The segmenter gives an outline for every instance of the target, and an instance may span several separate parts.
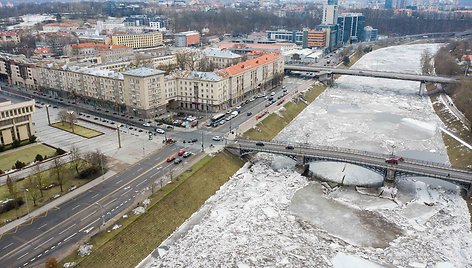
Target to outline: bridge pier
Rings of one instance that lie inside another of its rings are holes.
[[[466,192],[466,198],[468,199],[472,197],[472,183],[470,183],[468,188]]]
[[[395,180],[395,173],[396,173],[395,169],[391,168],[387,168],[386,173],[385,171],[384,184],[385,182],[385,181],[392,182],[396,181]]]
[[[296,167],[302,175],[307,175],[309,170],[309,165],[305,163],[305,156],[298,156],[297,158]]]
[[[420,84],[419,91],[419,95],[422,96],[426,93],[426,85],[424,81],[421,81]]]

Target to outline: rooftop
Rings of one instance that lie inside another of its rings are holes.
[[[43,26],[56,27],[78,27],[81,25],[78,23],[69,23],[65,22],[67,23],[50,23]]]
[[[106,70],[97,68],[84,67],[80,66],[67,66],[67,65],[63,67],[63,69],[68,70],[75,72],[97,76],[115,79],[123,80],[123,76],[122,73],[116,72],[110,70]]]
[[[185,35],[196,34],[200,34],[196,31],[185,31],[187,32],[182,32],[176,33],[173,35]]]
[[[136,76],[140,77],[144,77],[162,74],[165,74],[165,72],[163,71],[145,67],[141,67],[135,69],[129,70],[125,72],[122,73],[125,75]]]
[[[238,74],[257,67],[264,64],[274,61],[282,57],[280,54],[276,53],[269,53],[271,54],[266,54],[262,56],[242,62],[232,66],[226,68],[222,70],[226,75],[226,76],[230,76]]]
[[[0,105],[4,104],[8,102],[10,102],[10,101],[0,96]]]
[[[230,51],[225,49],[211,48],[207,48],[202,52],[205,56],[210,57],[225,58],[229,58],[233,59],[240,58],[241,56]]]
[[[192,71],[184,77],[184,78],[188,79],[206,81],[220,81],[224,79],[224,78],[218,75],[214,72],[204,72]]]
[[[19,35],[15,32],[5,31],[7,32],[0,32],[0,36],[15,36]]]

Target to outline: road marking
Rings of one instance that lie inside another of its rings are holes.
[[[90,214],[83,218],[82,218],[81,222],[82,221],[86,219],[96,213],[98,211],[95,210],[94,212]]]
[[[37,246],[38,247],[34,248],[35,250],[41,247],[45,244],[53,239],[53,237],[51,237],[51,238]]]
[[[120,196],[123,196],[130,192],[131,190],[130,188],[129,190],[125,192]]]
[[[92,199],[98,196],[100,194],[98,193],[93,196],[90,198]]]
[[[136,185],[135,187],[137,187],[142,184],[148,181],[147,180],[146,178],[145,180],[144,180]]]
[[[104,205],[104,207],[105,207],[114,202],[118,199],[116,198],[114,198],[114,199]]]
[[[89,224],[83,228],[78,231],[81,232],[86,229],[90,226],[92,225],[100,219],[99,217],[98,219],[97,219]]]
[[[27,265],[28,265],[29,262],[27,262],[23,264],[23,268],[24,267]]]
[[[147,173],[161,165],[165,163],[165,158],[164,160],[158,163],[141,174],[137,176],[133,179],[129,181],[124,185],[122,185],[126,187],[142,177]],[[48,230],[39,234],[39,235],[33,238],[30,242],[31,243],[41,238],[51,231],[56,229],[59,226],[63,224],[67,224],[70,222],[68,221],[62,221],[54,226]],[[0,260],[2,260],[20,250],[24,249],[30,245],[31,244],[24,244],[21,246],[16,248],[15,251],[11,251],[8,253],[1,256],[0,255]],[[123,189],[121,188],[117,188],[119,189],[116,189],[110,193],[104,196],[100,199],[97,202],[102,200],[116,193],[121,190]],[[88,207],[84,208],[76,214],[80,214],[88,209],[94,205],[89,205]],[[19,226],[15,227],[15,232],[11,232],[14,233],[17,231]],[[99,195],[99,193],[95,195],[91,197],[93,198]],[[101,218],[97,218],[93,223],[100,219]],[[151,157],[149,156],[143,159],[148,159]],[[71,220],[69,221],[73,221],[75,219],[70,218]],[[55,246],[54,245],[51,249],[51,250],[55,248]]]
[[[75,226],[77,224],[74,224],[72,225],[60,232],[58,233],[61,234],[67,231],[71,228]]]
[[[33,258],[29,261],[34,262],[34,260],[37,258]]]
[[[40,258],[43,254],[42,253],[38,255],[37,258]]]
[[[77,232],[71,235],[62,241],[64,241],[65,242],[77,234]]]
[[[56,246],[55,245],[50,248],[52,250],[54,250]]]
[[[116,182],[115,185],[121,183],[123,181],[121,180],[120,180]]]
[[[47,223],[46,223],[41,226],[37,228],[40,229],[47,225]]]
[[[49,251],[49,249],[48,249],[44,251],[44,254],[47,254]]]
[[[78,205],[72,208],[71,210],[74,210],[80,206],[82,204],[78,204]]]
[[[28,252],[24,254],[17,258],[17,260],[18,260],[24,257],[30,253]]]
[[[13,242],[3,247],[2,249],[5,249],[14,244]]]

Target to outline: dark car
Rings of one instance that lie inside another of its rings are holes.
[[[194,143],[198,141],[198,140],[199,139],[195,138],[190,141],[193,143]]]
[[[252,112],[247,112],[247,116],[251,116],[252,114]]]
[[[294,148],[294,146],[290,145],[288,145],[284,148],[291,150],[295,149]]]
[[[393,157],[391,158],[385,159],[385,162],[391,164],[398,164],[399,162],[403,162],[404,160],[404,158],[402,157],[397,158]]]
[[[178,158],[174,160],[174,164],[178,164],[182,162],[182,159],[180,158]]]
[[[264,146],[264,143],[260,142],[256,142],[256,146]]]

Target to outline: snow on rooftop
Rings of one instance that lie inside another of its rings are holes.
[[[65,70],[67,70],[80,73],[93,75],[103,77],[116,79],[123,80],[123,75],[122,73],[116,72],[109,70],[96,68],[77,66],[72,66],[66,65],[62,67]]]
[[[124,76],[125,75],[135,76],[144,77],[162,74],[165,74],[165,72],[163,71],[145,67],[141,67],[123,72]]]
[[[237,58],[241,58],[241,56],[237,54],[230,51],[230,50],[214,48],[208,48],[202,51],[203,55],[208,57],[227,58],[235,59]]]
[[[216,72],[205,72],[193,71],[188,74],[189,75],[184,76],[184,78],[189,79],[207,81],[220,81],[224,79],[225,78],[223,78],[215,73]]]

